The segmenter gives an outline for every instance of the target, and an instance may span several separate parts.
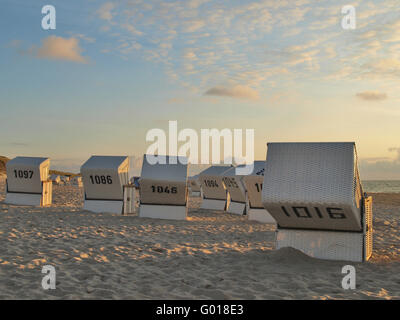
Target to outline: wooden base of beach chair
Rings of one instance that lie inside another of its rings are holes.
[[[152,205],[140,204],[139,213],[139,217],[146,218],[164,219],[175,220],[187,220],[187,206],[163,205]]]

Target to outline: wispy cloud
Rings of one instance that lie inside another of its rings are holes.
[[[263,1],[225,2],[209,0],[171,1],[146,0],[148,1],[134,1],[134,5],[121,3],[108,2],[100,6],[97,13],[111,40],[115,40],[117,44],[107,47],[107,53],[114,53],[126,59],[134,59],[141,58],[164,66],[166,75],[173,81],[192,92],[235,97],[238,90],[232,90],[233,86],[253,88],[254,92],[238,95],[249,97],[258,97],[258,93],[268,90],[269,83],[295,79],[308,80],[323,79],[327,81],[344,80],[373,79],[384,77],[392,79],[400,77],[400,48],[398,44],[398,28],[399,21],[394,14],[382,24],[380,18],[398,7],[397,2],[393,0],[385,0],[385,7],[371,3],[363,5],[356,3],[358,16],[357,31],[347,32],[341,28],[341,3],[323,2],[316,3],[307,0],[287,1]],[[229,88],[219,87],[220,83],[230,83]],[[283,73],[272,72],[277,69],[286,69]],[[282,40],[276,42],[276,37]]]
[[[235,85],[237,86],[229,87],[217,86],[210,89],[205,92],[205,95],[220,96],[230,97],[234,98],[245,99],[255,100],[259,99],[259,94],[257,91],[250,87],[239,85]]]
[[[115,7],[115,4],[111,2],[106,2],[108,3],[104,3],[97,11],[98,16],[102,19],[104,20],[111,21],[113,17],[113,13],[112,12]]]
[[[387,98],[387,94],[382,92],[372,91],[364,91],[366,92],[361,92],[356,94],[357,97],[363,100],[368,101],[379,101],[386,100]]]

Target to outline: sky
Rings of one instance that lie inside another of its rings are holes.
[[[94,154],[132,156],[132,167],[139,168],[142,157],[151,143],[146,140],[146,133],[153,128],[168,129],[168,120],[178,120],[178,130],[185,128],[255,129],[255,159],[266,159],[266,142],[303,141],[356,141],[362,179],[400,179],[400,8],[398,0],[352,1],[273,0],[241,1],[186,0],[64,1],[54,0],[38,1],[2,0],[0,5],[0,154],[11,158],[18,155],[51,156],[52,167],[77,172],[84,161]],[[56,30],[42,29],[42,7],[49,4],[56,8]],[[342,28],[343,5],[352,5],[356,11],[356,28],[351,30]]]

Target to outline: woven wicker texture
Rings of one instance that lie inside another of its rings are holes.
[[[360,202],[361,188],[358,177],[356,152],[354,143],[268,143],[267,165],[265,170],[262,199],[264,206],[275,219],[280,227],[320,229],[354,231],[361,231]]]
[[[363,261],[363,233],[347,232],[330,232],[295,230],[290,230],[280,229],[277,234],[277,249],[285,247],[292,247],[297,249],[312,257],[323,259],[336,260],[341,260],[361,262]]]

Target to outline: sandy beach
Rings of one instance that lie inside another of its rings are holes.
[[[318,260],[308,257],[296,250],[290,248],[274,251],[274,227],[256,222],[249,222],[246,217],[219,212],[209,212],[199,209],[200,198],[190,198],[188,221],[176,221],[141,219],[135,216],[126,216],[107,214],[95,214],[82,211],[83,189],[73,186],[53,186],[53,206],[48,208],[11,206],[2,203],[5,197],[5,179],[0,177],[0,299],[400,299],[400,194],[372,194],[374,201],[374,254],[367,263],[354,263]],[[345,264],[355,265],[357,272],[357,289],[344,291],[341,286],[342,277],[341,270]],[[57,288],[53,290],[42,290],[42,265],[53,265],[57,270]]]

